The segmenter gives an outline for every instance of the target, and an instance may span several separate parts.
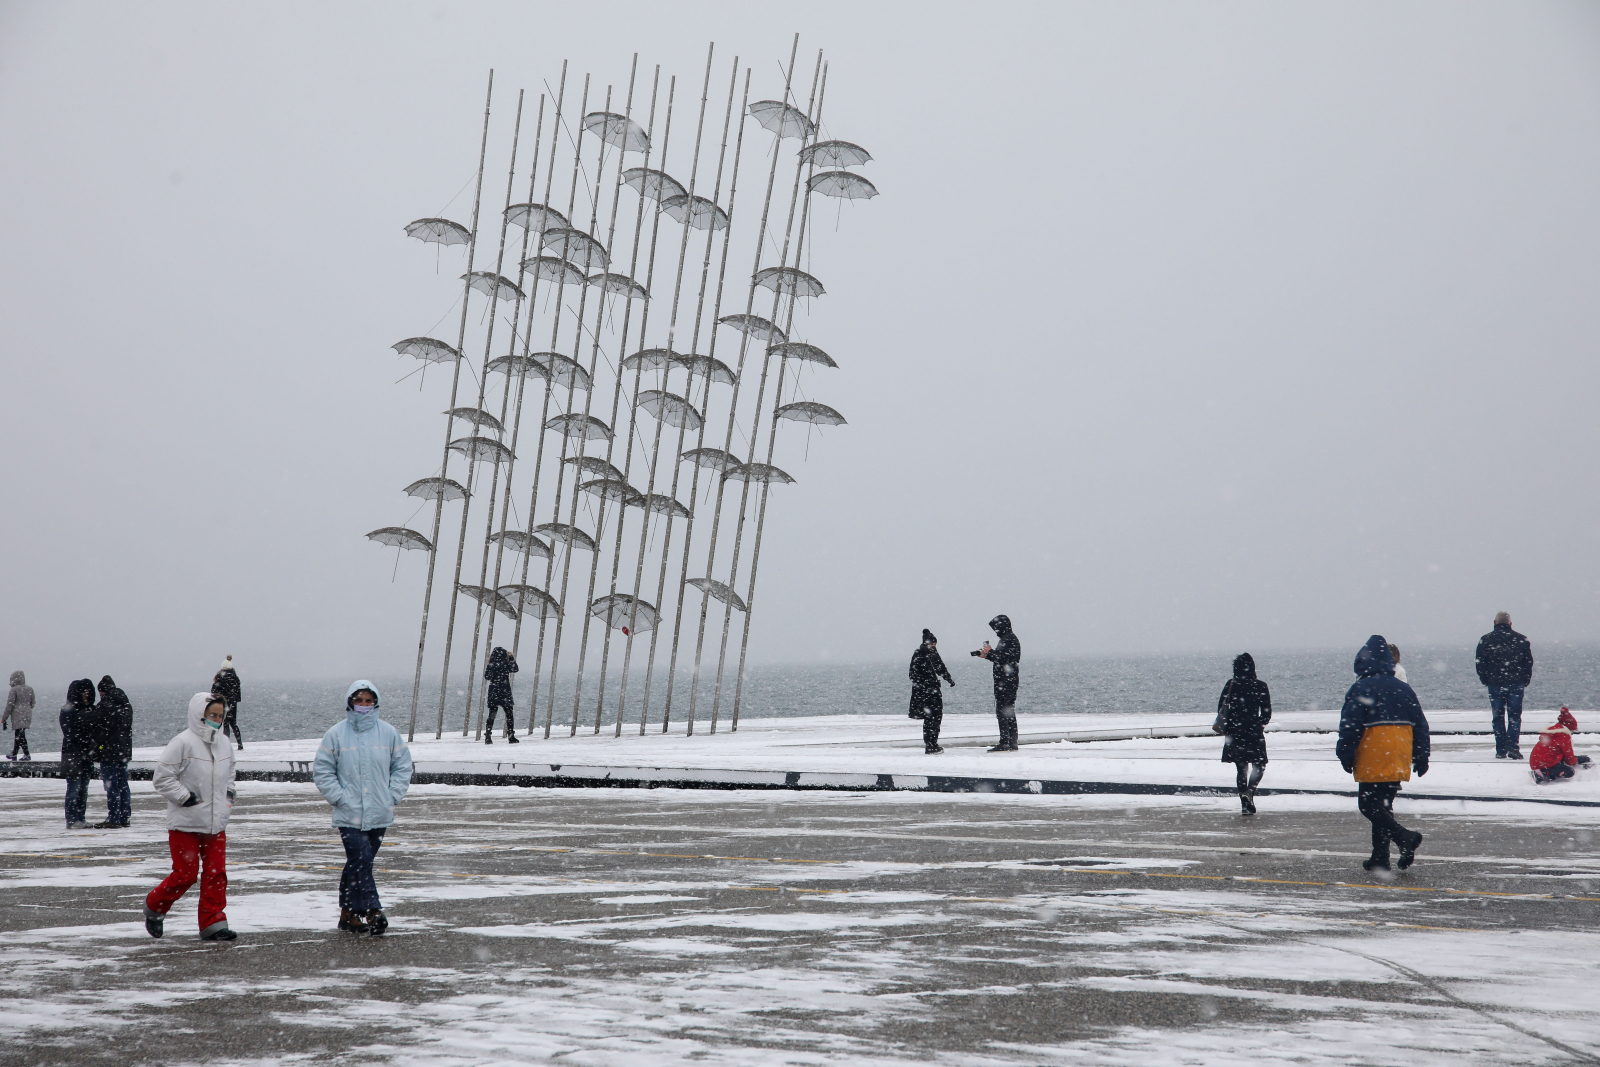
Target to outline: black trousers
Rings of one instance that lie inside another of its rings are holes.
[[[1392,807],[1400,788],[1400,782],[1358,783],[1358,811],[1371,822],[1372,853],[1374,857],[1387,859],[1391,840],[1405,841],[1414,833],[1402,826],[1394,817]]]
[[[238,706],[236,702],[227,702],[225,717],[221,730],[225,738],[231,733],[238,745],[242,747],[242,735],[238,725],[237,714]]]
[[[1264,774],[1265,764],[1240,760],[1235,762],[1237,790],[1242,794],[1253,791],[1260,781]]]
[[[923,725],[923,738],[925,749],[931,750],[937,746],[942,723],[942,695],[939,690],[925,691],[914,688],[911,699],[910,715],[921,720]]]
[[[14,759],[19,750],[26,757],[31,758],[25,730],[19,729],[14,731],[14,743],[11,755]]]
[[[488,703],[488,709],[485,727],[486,733],[492,733],[497,711],[503,708],[505,713],[505,726],[507,737],[515,734],[514,715],[514,700],[510,697],[490,696]]]
[[[999,732],[1000,745],[1015,748],[1018,743],[1018,727],[1014,702],[1002,704],[997,701],[996,713]]]

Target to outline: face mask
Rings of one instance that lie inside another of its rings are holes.
[[[213,721],[209,719],[203,719],[203,722],[213,731],[220,729],[222,723]]]
[[[352,704],[349,709],[358,715],[367,715],[377,711],[377,705],[371,705],[369,706]]]

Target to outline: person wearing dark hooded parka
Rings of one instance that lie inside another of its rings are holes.
[[[1255,815],[1254,793],[1268,761],[1264,731],[1272,716],[1270,693],[1267,684],[1256,677],[1255,663],[1250,653],[1242,653],[1233,660],[1233,677],[1225,686],[1218,700],[1217,727],[1225,736],[1221,760],[1236,765],[1236,781],[1243,815]]]
[[[1019,734],[1015,708],[1020,678],[1020,643],[1015,634],[1008,616],[1001,614],[989,621],[989,626],[997,635],[1000,645],[991,647],[988,641],[971,655],[989,660],[993,667],[993,680],[999,736],[999,743],[987,750],[991,752],[1017,751]]]
[[[132,732],[134,711],[124,691],[118,688],[110,675],[102,676],[97,688],[100,698],[95,721],[95,745],[107,801],[108,814],[106,820],[95,825],[97,829],[129,827],[131,821],[131,793],[127,771],[132,754]]]
[[[492,743],[494,726],[497,710],[504,709],[506,738],[509,743],[518,743],[514,725],[514,697],[510,675],[519,672],[519,667],[514,657],[502,647],[496,645],[491,652],[485,664],[484,677],[487,683],[487,719],[484,732],[484,743]]]
[[[922,633],[923,643],[913,652],[909,668],[909,676],[912,686],[909,714],[910,718],[922,720],[925,750],[926,754],[936,754],[944,751],[938,742],[942,721],[942,695],[940,683],[941,677],[953,687],[955,683],[937,650],[937,639],[927,628]]]
[[[69,684],[66,702],[59,711],[59,723],[62,735],[61,772],[66,782],[65,802],[65,816],[68,829],[88,829],[85,819],[89,779],[93,777],[95,757],[94,736],[95,684],[85,677]]]
[[[1409,780],[1413,769],[1418,776],[1427,774],[1430,752],[1429,725],[1413,688],[1395,678],[1387,641],[1374,634],[1356,655],[1353,668],[1359,679],[1347,692],[1341,712],[1336,754],[1347,773],[1351,773],[1358,785],[1358,809],[1371,823],[1372,854],[1362,865],[1365,869],[1389,871],[1391,841],[1401,846],[1398,865],[1402,871],[1410,866],[1424,835],[1401,825],[1393,816],[1393,804],[1403,781]]]

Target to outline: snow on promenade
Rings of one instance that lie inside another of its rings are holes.
[[[1022,716],[1022,749],[1015,753],[987,753],[996,736],[994,718],[987,715],[946,715],[941,739],[947,752],[931,756],[923,753],[918,723],[900,716],[864,715],[745,719],[734,733],[723,722],[715,735],[702,720],[691,737],[679,723],[664,737],[656,725],[641,737],[636,724],[625,724],[620,738],[609,723],[596,735],[590,722],[571,736],[569,724],[557,723],[548,741],[539,730],[511,746],[498,736],[492,746],[460,736],[459,727],[437,740],[420,729],[411,746],[418,771],[516,775],[623,771],[629,768],[694,771],[713,781],[716,771],[766,772],[780,785],[785,774],[801,774],[801,784],[826,784],[828,775],[891,775],[897,787],[917,787],[917,778],[932,775],[1048,782],[1086,782],[1232,788],[1233,767],[1219,762],[1221,739],[1211,734],[1208,719],[1184,716],[1158,717],[1109,714],[1038,714]],[[1600,802],[1600,769],[1557,784],[1535,785],[1524,762],[1494,760],[1487,711],[1430,711],[1434,750],[1429,775],[1406,784],[1407,794]],[[1336,712],[1278,713],[1267,737],[1270,762],[1262,789],[1352,790],[1352,781],[1334,758]],[[319,741],[313,738],[251,743],[239,755],[241,770],[278,769],[311,761]],[[1527,711],[1523,749],[1529,751],[1550,711]],[[1600,750],[1600,734],[1577,735],[1578,751]],[[135,750],[135,766],[155,760],[158,748]]]

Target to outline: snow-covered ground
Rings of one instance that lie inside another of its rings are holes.
[[[1383,881],[1362,874],[1366,827],[1343,796],[1268,797],[1258,818],[1244,821],[1229,798],[415,787],[379,857],[379,879],[395,928],[382,940],[335,933],[339,848],[322,803],[309,784],[245,782],[229,837],[231,946],[196,942],[194,891],[173,912],[163,941],[144,935],[137,904],[167,869],[159,803],[138,782],[132,830],[63,833],[59,781],[0,780],[0,816],[7,828],[0,917],[0,1063],[355,1063],[796,1064],[1451,1064],[1559,1063],[1600,1061],[1600,934],[1600,809],[1402,798],[1398,813],[1429,836],[1416,869]],[[1200,765],[1201,752],[1164,758],[1147,748],[1145,767]],[[1135,759],[1094,755],[1109,768]]]
[[[717,770],[766,772],[781,785],[785,774],[799,772],[807,785],[827,781],[827,775],[893,775],[896,785],[916,787],[918,776],[939,775],[1023,780],[1232,787],[1233,767],[1219,762],[1221,740],[1210,733],[1209,719],[1076,714],[1024,716],[1020,752],[986,753],[996,736],[993,716],[946,716],[941,740],[947,751],[931,757],[922,751],[919,723],[903,717],[867,715],[745,720],[737,732],[709,733],[704,722],[691,737],[680,724],[663,736],[656,727],[641,737],[636,725],[615,737],[610,726],[598,734],[582,726],[575,735],[559,723],[548,740],[538,731],[513,746],[498,737],[492,746],[448,733],[441,740],[420,732],[411,746],[418,770],[518,774],[609,772],[627,768],[684,769],[715,780]],[[1554,784],[1535,785],[1526,763],[1493,759],[1493,743],[1482,711],[1432,711],[1433,759],[1428,775],[1405,786],[1415,795],[1574,800],[1600,803],[1600,770]],[[1268,739],[1270,763],[1263,789],[1350,790],[1351,782],[1334,757],[1336,713],[1303,712],[1278,715]],[[241,769],[278,769],[313,759],[317,738],[250,743],[239,755]],[[1526,712],[1523,751],[1530,752],[1548,712]],[[137,749],[136,761],[154,761],[160,749]],[[1600,736],[1579,734],[1574,742],[1580,752]]]

